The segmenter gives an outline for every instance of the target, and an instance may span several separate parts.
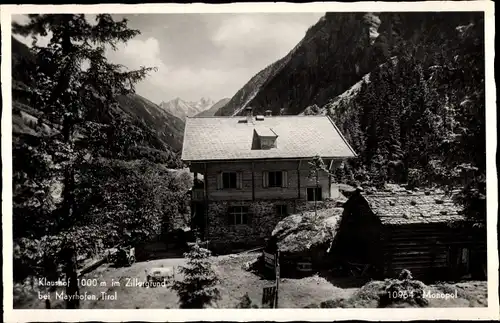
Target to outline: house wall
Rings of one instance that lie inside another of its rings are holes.
[[[315,187],[316,183],[315,179],[310,177],[310,168],[307,160],[299,161],[277,160],[275,161],[246,161],[236,162],[192,163],[190,167],[192,172],[203,174],[206,185],[206,199],[210,201],[239,200],[284,199],[307,199],[307,187]],[[217,189],[217,177],[219,173],[225,171],[241,172],[242,178],[242,185],[241,189]],[[287,171],[287,187],[263,187],[263,171]],[[321,171],[317,173],[319,178],[318,184],[322,187],[322,199],[330,198],[330,180],[327,173]],[[333,170],[341,162],[335,162],[332,168]],[[325,160],[325,164],[329,164],[330,160]]]
[[[481,260],[474,257],[486,249],[485,241],[472,234],[470,229],[450,226],[444,223],[420,223],[394,226],[385,226],[384,231],[384,237],[382,243],[384,262],[384,272],[386,277],[397,276],[404,269],[410,270],[415,278],[424,280],[441,279],[451,279],[455,276],[470,274],[476,270],[474,266],[480,264]],[[469,268],[459,268],[453,266],[453,248],[464,247],[468,249],[471,257],[469,261]]]
[[[273,230],[279,221],[286,216],[281,216],[276,213],[276,205],[287,205],[288,213],[290,214],[314,210],[314,203],[310,203],[291,199],[276,199],[274,200],[244,201],[212,201],[208,203],[207,212],[207,221],[205,234],[209,243],[211,249],[221,253],[232,251],[239,249],[248,249],[254,246],[257,247],[264,246],[268,238],[270,238]],[[228,210],[230,206],[248,206],[250,211],[250,215],[248,224],[242,225],[233,225],[229,224],[229,219]],[[321,209],[335,206],[335,202],[331,201],[322,201],[317,203],[317,208]]]
[[[277,160],[275,161],[256,161],[193,163],[190,166],[191,171],[204,175],[205,187],[202,191],[192,194],[198,199],[202,198],[206,203],[205,222],[203,226],[205,239],[210,241],[210,245],[213,250],[221,252],[254,246],[263,246],[267,238],[271,236],[272,231],[276,225],[283,217],[276,214],[276,205],[287,205],[288,214],[314,209],[314,202],[307,201],[307,187],[316,187],[316,182],[314,178],[309,178],[310,168],[307,160]],[[218,189],[217,180],[218,174],[224,171],[241,172],[241,188],[235,189]],[[249,206],[250,213],[248,225],[233,225],[229,223],[229,206]],[[263,171],[287,171],[287,177],[286,187],[263,187]],[[323,201],[316,203],[318,207],[333,206],[335,202],[329,201],[331,189],[330,178],[326,172],[319,171],[319,184],[322,188],[322,195]],[[325,159],[328,166],[330,161]],[[336,162],[333,168],[340,163]]]

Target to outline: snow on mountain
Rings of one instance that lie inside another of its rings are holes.
[[[187,117],[191,117],[210,108],[216,102],[208,98],[202,98],[198,101],[185,101],[179,98],[165,102],[160,102],[159,106],[166,111],[183,120]]]

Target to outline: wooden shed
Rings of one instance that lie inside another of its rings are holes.
[[[486,275],[486,227],[478,227],[461,214],[461,209],[442,193],[405,191],[401,192],[388,192],[367,194],[359,190],[344,204],[344,211],[335,242],[334,255],[337,261],[372,268],[371,272],[379,278],[395,277],[402,269],[409,269],[416,279],[425,280],[445,279],[449,280],[466,277],[481,279]]]

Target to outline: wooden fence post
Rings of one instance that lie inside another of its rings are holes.
[[[274,308],[278,308],[279,290],[280,271],[279,256],[279,250],[276,251],[275,260],[275,268],[276,280],[276,284],[275,301]]]

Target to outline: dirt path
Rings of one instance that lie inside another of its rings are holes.
[[[178,308],[178,298],[175,292],[166,287],[145,288],[137,284],[146,282],[146,270],[156,267],[176,267],[186,265],[186,260],[182,258],[170,258],[136,263],[129,267],[115,268],[105,264],[83,278],[96,286],[82,286],[80,290],[81,295],[92,296],[96,299],[86,299],[81,301],[81,309],[155,309]],[[242,296],[247,292],[253,304],[261,307],[263,288],[274,285],[274,280],[266,280],[254,274],[243,269],[244,264],[256,258],[258,253],[212,257],[211,261],[215,271],[220,280],[219,289],[221,293],[221,300],[217,301],[216,308],[235,308]],[[351,287],[339,281],[316,276],[299,279],[280,279],[279,298],[279,308],[300,308],[330,300],[348,299],[361,289],[355,287]],[[434,299],[430,306],[434,307],[461,306],[485,306],[487,299],[486,282],[469,282],[451,285],[445,284],[431,287],[444,292],[449,292],[457,288],[461,298],[453,302]],[[18,308],[29,309],[45,308],[45,302],[37,297],[37,292],[32,290],[22,296],[23,300]],[[64,300],[56,300],[53,292],[52,297],[52,308],[64,308]],[[181,275],[176,272],[176,279],[182,279]],[[57,292],[64,295],[64,287]],[[103,295],[111,296],[116,299],[103,297]]]
[[[82,301],[82,308],[88,309],[97,308],[101,309],[178,308],[178,297],[173,291],[164,287],[148,288],[137,286],[137,282],[146,282],[146,270],[155,267],[176,267],[185,265],[185,259],[165,259],[136,263],[129,267],[115,268],[104,265],[88,275],[84,278],[97,280],[97,286],[81,288],[81,292],[99,296],[99,300],[88,300]],[[262,288],[274,285],[274,281],[262,279],[255,274],[245,271],[242,267],[246,262],[255,258],[257,254],[236,255],[215,257],[211,259],[215,271],[221,282],[219,286],[222,298],[217,302],[216,307],[221,308],[234,308],[238,303],[240,298],[247,292],[254,305],[262,306]],[[281,279],[280,284],[280,295],[279,306],[283,308],[298,308],[303,307],[313,302],[319,302],[338,297],[349,297],[357,288],[345,289],[336,287],[321,277],[314,276],[301,279]],[[101,291],[112,296],[116,295],[116,299],[102,299]],[[180,275],[176,274],[179,280]]]
[[[86,289],[82,289],[83,294],[86,291],[93,294],[102,296],[101,291],[112,296],[116,295],[116,299],[103,299],[87,301],[83,302],[82,308],[121,309],[158,308],[176,308],[178,299],[176,294],[168,288],[162,287],[147,288],[140,285],[146,282],[146,271],[152,268],[159,267],[172,267],[176,268],[186,264],[185,259],[181,258],[176,258],[172,259],[163,259],[136,263],[129,267],[115,268],[104,266],[89,274],[87,278],[92,278],[97,279],[99,285],[105,283],[105,286],[90,287]]]

